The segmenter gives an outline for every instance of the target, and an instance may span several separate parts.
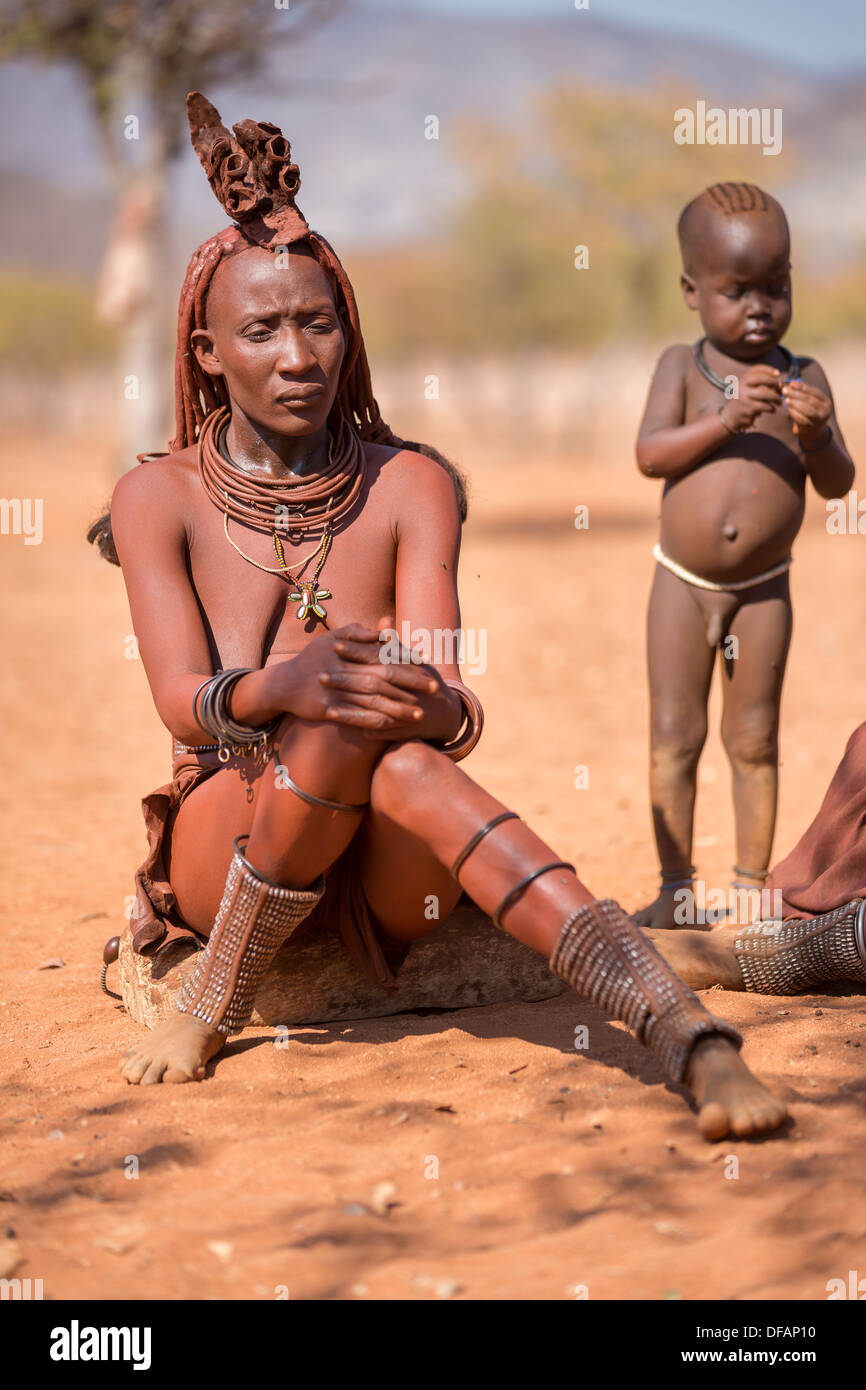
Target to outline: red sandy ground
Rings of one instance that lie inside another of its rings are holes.
[[[827,1280],[866,1270],[866,1210],[863,1195],[866,998],[854,995],[783,1000],[714,992],[711,1006],[746,1030],[746,1059],[792,1107],[795,1126],[768,1142],[703,1144],[685,1100],[626,1034],[576,998],[299,1030],[284,1051],[264,1029],[246,1032],[203,1085],[131,1089],[116,1077],[116,1058],[138,1029],[97,987],[102,943],[117,930],[144,842],[137,798],[165,780],[169,740],[154,716],[140,663],[123,656],[129,622],[121,579],[81,543],[82,530],[109,489],[109,448],[21,439],[10,450],[2,494],[45,496],[45,543],[0,538],[5,606],[3,639],[7,734],[2,1015],[3,1132],[1,1273],[43,1279],[47,1298],[373,1299],[572,1299],[581,1285],[592,1299],[825,1299]],[[489,672],[473,681],[488,710],[487,734],[467,766],[485,785],[531,820],[599,893],[613,893],[630,909],[647,900],[656,883],[647,804],[643,627],[657,491],[627,467],[524,466],[464,452],[476,497],[461,568],[465,624],[489,629]],[[792,572],[797,624],[785,698],[779,851],[787,849],[813,814],[850,731],[865,715],[866,538],[827,536],[822,503],[813,496]],[[728,771],[714,730],[701,769],[697,859],[708,882],[725,886],[732,858]],[[590,1026],[591,1058],[573,1050],[578,1023]],[[575,504],[590,504],[590,531],[573,529]],[[573,789],[575,765],[589,766],[590,789]],[[127,1178],[128,1155],[138,1157],[139,1178]]]

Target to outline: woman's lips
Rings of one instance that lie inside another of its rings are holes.
[[[302,391],[287,393],[275,398],[278,404],[297,407],[311,404],[324,394],[324,388],[316,386]]]

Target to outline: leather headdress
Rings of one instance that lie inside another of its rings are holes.
[[[310,228],[294,202],[301,182],[298,166],[291,162],[291,146],[276,125],[247,119],[234,125],[234,138],[222,123],[216,108],[198,91],[187,96],[187,109],[192,141],[216,197],[230,218],[241,225],[247,237],[262,247],[285,245],[310,236]]]

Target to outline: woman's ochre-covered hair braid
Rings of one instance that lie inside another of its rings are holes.
[[[467,517],[466,483],[460,471],[433,447],[400,439],[382,419],[373,391],[355,296],[343,266],[325,237],[310,229],[294,201],[300,184],[298,166],[292,163],[290,146],[276,125],[244,120],[233,126],[234,136],[222,125],[218,112],[203,95],[194,91],[186,100],[192,140],[218,201],[234,222],[201,245],[191,258],[180,294],[175,369],[175,436],[168,448],[174,453],[195,444],[206,416],[229,401],[224,379],[204,373],[190,345],[192,331],[206,327],[207,294],[220,262],[255,246],[277,252],[301,242],[327,273],[348,329],[346,350],[332,413],[334,434],[342,414],[363,440],[417,451],[434,459],[452,478],[462,521]],[[89,528],[88,538],[110,562],[118,563],[111,534],[110,515],[105,514]]]

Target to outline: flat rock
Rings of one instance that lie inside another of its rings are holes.
[[[399,989],[388,993],[367,980],[348,957],[337,934],[320,929],[308,933],[301,929],[279,950],[259,989],[251,1024],[296,1026],[385,1016],[432,1008],[449,1010],[516,1001],[537,1001],[560,995],[564,985],[550,973],[546,959],[493,926],[489,918],[464,897],[449,918],[426,937],[412,944],[398,974]],[[191,942],[176,942],[155,960],[134,953],[129,932],[122,935],[118,962],[121,993],[125,1007],[134,1020],[152,1029],[172,1009],[174,997],[197,954]]]

